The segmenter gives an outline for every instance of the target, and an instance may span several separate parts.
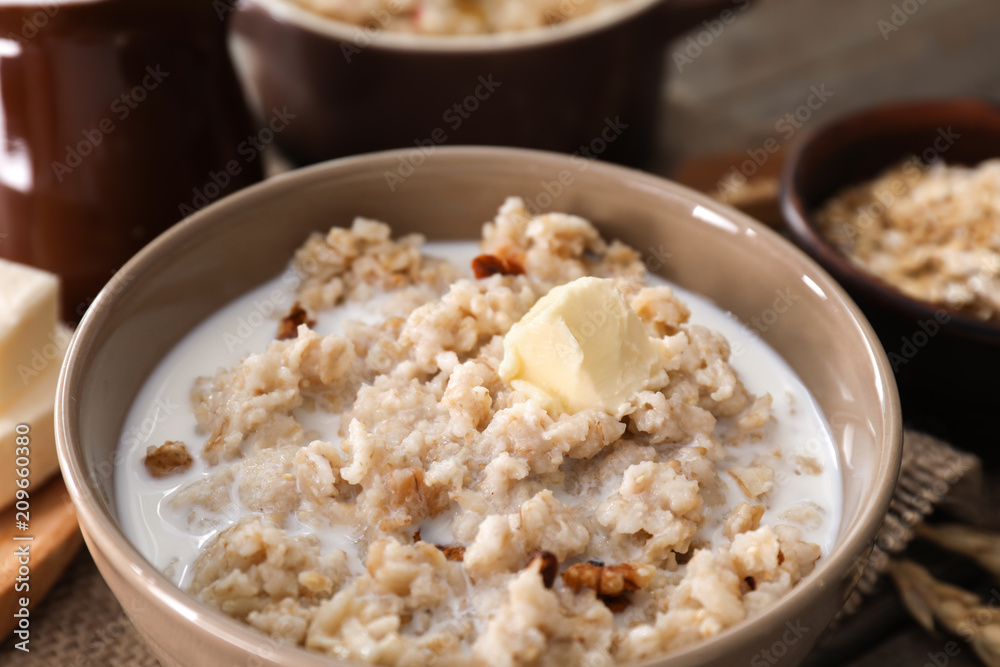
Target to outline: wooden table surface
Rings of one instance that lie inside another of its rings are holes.
[[[668,76],[663,85],[664,108],[657,159],[651,170],[671,177],[705,156],[739,153],[775,136],[786,149],[805,128],[849,110],[892,99],[953,95],[1000,96],[1000,0],[758,0],[752,10],[742,13],[699,53],[689,62],[674,53],[684,53],[688,36],[682,37],[666,52]],[[150,667],[155,664],[96,575],[85,549],[35,613],[36,647],[66,634],[75,648],[66,657],[42,650],[27,655],[13,650],[10,638],[0,646],[0,663],[7,667],[29,667],[61,664],[118,667]],[[862,667],[945,665],[960,667],[979,664],[967,645],[924,633],[904,613],[889,586],[807,660],[808,666],[847,665]],[[802,105],[815,87],[827,91],[829,97],[805,125],[788,136],[787,126],[778,125],[784,116]],[[76,632],[81,608],[103,618],[99,631]]]

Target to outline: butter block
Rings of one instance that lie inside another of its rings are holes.
[[[29,384],[27,390],[0,413],[0,466],[0,510],[14,500],[17,487],[14,469],[17,427],[20,423],[29,425],[30,451],[29,478],[31,485],[29,490],[40,491],[41,485],[58,471],[54,432],[54,405],[57,382],[62,362],[71,333],[64,325],[58,325],[56,338],[64,343],[58,349],[57,353]]]
[[[499,371],[500,377],[514,388],[539,399],[550,409],[572,413],[595,406],[613,414],[649,381],[657,349],[647,334],[641,321],[611,279],[585,277],[552,289],[536,303],[523,318],[512,327],[504,338],[504,356]]]
[[[55,275],[30,267],[0,259],[0,412],[25,392],[50,360],[46,358],[46,352],[53,356],[59,343],[54,339],[58,315],[59,283]]]

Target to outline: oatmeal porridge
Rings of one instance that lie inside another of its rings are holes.
[[[509,32],[554,25],[610,7],[628,0],[287,0],[319,15],[347,23],[393,32],[445,35],[458,35]]]
[[[911,297],[961,312],[985,321],[1000,322],[1000,159],[986,161],[974,168],[936,164],[926,168],[917,158],[911,158],[871,181],[847,189],[828,201],[814,218],[826,238],[856,265],[884,280]]]
[[[784,361],[738,321],[706,300],[648,274],[636,250],[603,239],[586,219],[559,213],[530,216],[521,200],[511,197],[484,228],[481,243],[425,242],[416,235],[393,239],[388,225],[365,219],[308,238],[285,273],[230,304],[196,328],[164,358],[136,399],[122,433],[117,482],[123,528],[145,556],[191,595],[275,638],[337,659],[384,665],[607,665],[659,655],[717,634],[764,608],[793,588],[832,546],[840,524],[840,474],[833,439],[816,403]]]

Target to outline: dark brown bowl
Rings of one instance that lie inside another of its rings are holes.
[[[275,138],[295,162],[307,163],[383,149],[411,147],[414,155],[399,166],[403,171],[417,167],[438,145],[473,144],[518,146],[573,153],[637,165],[647,162],[652,153],[664,71],[664,48],[668,40],[704,20],[709,40],[749,4],[730,0],[627,0],[609,9],[545,28],[487,35],[443,36],[389,33],[327,19],[284,0],[247,0],[239,4],[232,18],[232,38],[246,89],[265,119],[282,109],[295,116]]]
[[[910,425],[930,431],[977,452],[993,463],[1000,462],[995,415],[996,401],[996,378],[1000,373],[1000,325],[993,324],[910,297],[853,264],[823,238],[811,218],[817,209],[845,187],[871,179],[908,156],[915,155],[927,162],[940,158],[949,164],[973,166],[986,159],[1000,157],[1000,107],[990,101],[972,98],[891,103],[842,117],[805,136],[789,155],[782,178],[781,204],[793,240],[837,278],[859,304],[875,328],[893,366],[901,396],[905,419]]]

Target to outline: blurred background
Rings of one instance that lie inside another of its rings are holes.
[[[1000,99],[1000,2],[996,0],[757,0],[748,6],[745,0],[733,0],[731,22],[709,19],[677,38],[664,50],[664,75],[659,84],[658,134],[648,169],[715,194],[720,177],[770,141],[779,148],[760,172],[778,173],[783,156],[807,131],[842,114],[885,101],[924,97],[969,96]],[[15,650],[10,639],[0,644],[0,666],[19,667],[66,665],[98,665],[110,667],[154,667],[156,663],[97,572],[88,553],[83,549],[34,614],[32,630],[41,640],[30,655]],[[871,667],[886,665],[979,665],[964,643],[957,654],[942,653],[946,640],[929,635],[908,619],[891,590],[871,601],[862,615],[847,623],[815,653],[809,665],[847,665]],[[762,206],[748,209],[769,224],[778,225],[775,182],[772,178],[763,187]],[[204,190],[208,176],[226,162],[213,155],[211,164],[191,168],[192,183]],[[266,172],[272,174],[289,168],[290,163],[272,145],[265,153]],[[28,224],[13,218],[13,209],[0,207],[0,242],[6,225]],[[101,285],[121,263],[114,259],[94,272]],[[164,201],[184,203],[191,198],[190,184],[180,192],[166,192]],[[11,202],[37,214],[39,209],[24,203],[24,192],[11,190]],[[77,299],[65,311],[81,316],[88,302]],[[108,94],[97,98],[97,113],[107,113]],[[234,114],[223,108],[216,115],[235,126]],[[82,128],[77,123],[67,130],[75,142]],[[172,204],[165,225],[179,218]],[[51,219],[64,219],[64,209],[57,208]],[[173,115],[176,99],[162,104]],[[943,568],[955,569],[954,561],[940,561]],[[176,178],[177,171],[168,165],[163,171]],[[120,181],[108,180],[109,187],[120,189]],[[248,128],[264,127],[258,117]],[[229,140],[222,148],[233,149],[237,144]],[[119,217],[133,220],[129,210]],[[239,141],[244,132],[233,130]]]
[[[832,96],[805,126],[883,101],[932,96],[991,96],[1000,101],[1000,59],[996,56],[1000,35],[1000,4],[993,0],[837,0],[759,0],[745,12],[737,12],[736,19],[689,63],[685,61],[686,50],[705,28],[694,29],[668,47],[667,77],[662,91],[666,106],[662,119],[657,171],[666,174],[691,157],[739,151],[772,137],[784,137],[774,126],[806,101],[811,86],[825,85]]]

